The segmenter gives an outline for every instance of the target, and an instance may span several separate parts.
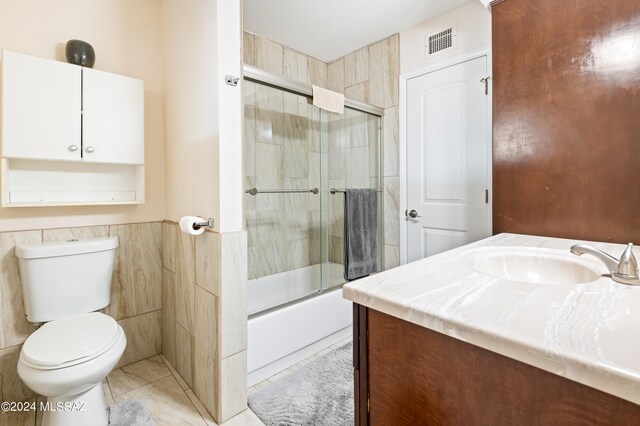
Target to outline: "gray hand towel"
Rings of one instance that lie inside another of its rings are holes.
[[[366,276],[372,273],[378,272],[378,211],[378,192],[374,189],[347,189],[345,194],[344,229],[344,278],[349,281]]]

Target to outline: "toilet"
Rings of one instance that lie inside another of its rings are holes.
[[[44,426],[108,425],[108,413],[101,383],[112,370],[120,359],[126,346],[126,336],[121,326],[112,318],[97,311],[109,305],[112,275],[118,240],[117,236],[76,240],[17,245],[15,252],[19,261],[26,318],[31,323],[45,323],[28,337],[22,348],[18,364],[18,373],[23,382],[35,392],[47,398],[44,407]]]

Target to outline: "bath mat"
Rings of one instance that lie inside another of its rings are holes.
[[[114,404],[108,407],[109,415],[109,426],[155,426],[155,423],[151,416],[140,401],[133,399],[127,399]]]
[[[338,426],[354,424],[354,393],[352,351],[352,342],[330,352],[271,384],[249,395],[249,406],[260,419],[268,426]]]

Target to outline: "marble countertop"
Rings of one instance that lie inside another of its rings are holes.
[[[606,276],[583,284],[534,284],[501,279],[475,271],[466,254],[467,250],[485,247],[537,247],[567,251],[573,244],[585,242],[562,239],[509,234],[500,234],[478,242],[346,284],[343,288],[343,296],[348,300],[517,360],[630,401],[640,405],[640,288],[618,284]],[[588,243],[617,257],[624,251],[624,244]],[[577,258],[604,274],[609,271],[598,259],[587,255]],[[633,251],[640,260],[640,251]]]

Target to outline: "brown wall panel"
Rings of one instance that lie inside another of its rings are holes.
[[[509,232],[625,243],[631,241],[640,244],[640,0],[505,0],[492,7],[493,31],[494,144],[493,159],[493,225],[494,233]]]

